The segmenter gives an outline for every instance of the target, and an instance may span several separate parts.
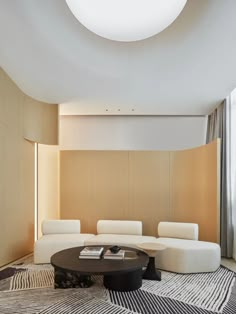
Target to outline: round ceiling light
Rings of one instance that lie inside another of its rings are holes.
[[[74,15],[86,28],[100,36],[111,40],[122,41],[136,41],[148,38],[160,32],[170,25],[177,17],[183,9],[187,1],[188,0],[66,0],[67,4]]]

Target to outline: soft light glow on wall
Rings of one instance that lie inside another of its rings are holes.
[[[111,40],[122,41],[138,41],[152,36],[160,32],[170,25],[178,16],[183,9],[187,1],[188,0],[66,0],[67,4],[74,15],[86,28],[100,36]]]
[[[36,241],[38,238],[38,143],[35,143],[34,150],[35,155],[34,164],[34,240]]]

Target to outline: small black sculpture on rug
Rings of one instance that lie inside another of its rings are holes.
[[[94,282],[92,281],[91,276],[87,275],[79,275],[79,274],[75,272],[75,273],[67,271],[62,271],[61,269],[59,270],[55,270],[55,283],[54,287],[57,288],[65,289],[68,288],[88,288],[93,285]]]

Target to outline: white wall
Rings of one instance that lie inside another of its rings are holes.
[[[207,118],[202,116],[198,117],[164,116],[60,116],[60,150],[179,150],[191,148],[205,144],[206,132]]]
[[[57,146],[46,145],[38,144],[38,237],[42,236],[41,235],[41,222],[45,219],[60,219],[59,206],[59,147]]]

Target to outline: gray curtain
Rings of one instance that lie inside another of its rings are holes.
[[[207,135],[207,143],[211,142],[217,138],[221,138],[221,174],[220,197],[220,230],[221,250],[222,256],[230,258],[233,253],[233,232],[232,211],[231,186],[231,162],[230,158],[231,154],[230,141],[231,132],[230,121],[230,106],[229,101],[227,98],[212,114],[208,116]]]

